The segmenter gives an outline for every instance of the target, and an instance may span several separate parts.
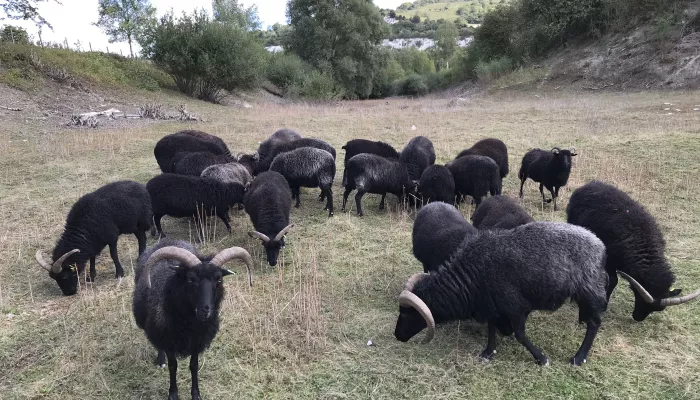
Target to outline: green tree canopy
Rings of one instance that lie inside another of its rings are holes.
[[[156,21],[155,16],[156,9],[151,5],[149,0],[99,0],[98,4],[99,20],[94,24],[102,29],[109,37],[109,43],[128,41],[131,57],[134,57],[132,43],[136,40],[140,41],[142,35],[154,26]]]
[[[449,59],[453,56],[457,48],[456,42],[459,34],[458,30],[454,24],[450,22],[444,22],[438,26],[436,34],[435,58],[439,68],[445,68]]]
[[[9,25],[5,25],[0,32],[0,42],[20,44],[29,44],[30,42],[29,36],[27,32],[24,28],[16,26]]]
[[[51,25],[38,13],[38,4],[50,0],[0,0],[0,7],[8,18],[14,20],[28,20],[32,21],[40,28],[45,25],[52,29]],[[1,21],[5,18],[0,18]]]
[[[323,71],[330,72],[333,76],[346,90],[347,96],[365,98],[372,94],[374,78],[382,66],[383,58],[378,54],[377,45],[388,33],[388,27],[376,6],[369,0],[290,0],[288,4],[287,15],[293,29],[285,38],[286,49],[295,53],[311,65]]]
[[[254,5],[246,8],[236,0],[213,0],[212,5],[214,20],[220,22],[230,23],[237,27],[246,31],[251,31],[260,29],[261,23],[258,16],[257,6]]]

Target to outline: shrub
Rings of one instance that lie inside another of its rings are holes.
[[[293,85],[288,88],[288,94],[293,97],[300,97],[312,100],[335,100],[343,98],[345,95],[343,88],[337,83],[329,73],[322,72],[314,69],[300,82]]]
[[[427,94],[429,90],[425,77],[417,74],[413,74],[406,78],[403,84],[403,94],[408,95],[419,96]]]
[[[254,34],[245,31],[237,25],[224,22],[211,21],[203,10],[192,15],[184,15],[176,21],[172,13],[165,15],[155,29],[149,48],[145,49],[155,62],[172,76],[179,90],[188,95],[207,101],[218,102],[225,96],[225,92],[241,88],[252,88],[259,84],[263,75],[267,54],[261,42],[255,38]]]
[[[17,26],[9,25],[5,25],[0,32],[0,42],[16,44],[30,44],[29,34],[24,28]]]
[[[475,72],[478,80],[484,82],[490,82],[512,71],[514,67],[513,62],[510,58],[504,56],[487,62],[481,61],[476,65]]]
[[[295,54],[286,52],[272,55],[269,62],[266,75],[268,80],[275,85],[285,90],[292,86],[302,83],[306,75],[311,72],[311,67]]]

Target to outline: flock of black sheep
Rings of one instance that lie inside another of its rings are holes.
[[[443,166],[436,165],[433,144],[427,137],[414,137],[400,153],[387,143],[360,139],[351,140],[345,145],[343,211],[350,193],[355,190],[356,212],[363,216],[361,201],[365,193],[382,194],[380,209],[384,208],[387,192],[421,208],[416,215],[413,231],[413,252],[425,270],[410,277],[399,297],[399,315],[394,336],[404,343],[426,328],[425,343],[433,338],[437,324],[469,318],[488,325],[488,340],[481,357],[488,360],[496,354],[496,332],[513,336],[528,349],[539,364],[547,365],[550,361],[525,335],[525,324],[531,310],[556,310],[569,298],[579,306],[579,322],[587,324],[585,338],[570,363],[576,366],[585,363],[619,275],[628,281],[636,299],[632,318],[638,321],[668,306],[682,304],[700,296],[700,290],[682,297],[679,289],[672,289],[675,277],[664,256],[665,240],[653,217],[637,202],[612,185],[593,180],[573,192],[567,208],[568,223],[535,222],[517,200],[501,195],[502,180],[509,173],[507,145],[497,139],[483,139]],[[224,294],[222,278],[233,273],[223,266],[234,259],[245,263],[251,287],[253,259],[244,248],[230,247],[213,256],[203,256],[188,242],[166,238],[161,225],[162,216],[193,218],[201,235],[205,216],[219,216],[230,233],[229,212],[233,206],[245,209],[255,229],[248,234],[262,242],[269,265],[275,266],[290,228],[290,205],[300,206],[300,187],[318,187],[329,217],[334,213],[332,186],[336,170],[336,150],[323,140],[304,138],[291,129],[281,129],[265,140],[254,154],[232,155],[222,139],[199,131],[181,131],[164,137],[155,145],[154,154],[162,173],[144,185],[131,181],[112,182],[80,198],[69,212],[64,230],[53,251],[51,263],[45,261],[40,250],[36,254],[37,264],[46,269],[66,296],[78,292],[78,279],[95,280],[95,257],[108,245],[119,278],[125,275],[117,254],[117,240],[121,234],[135,234],[139,247],[133,303],[135,321],[158,351],[157,364],[168,365],[170,376],[169,399],[178,399],[176,375],[178,357],[191,356],[192,399],[200,399],[197,374],[199,354],[208,347],[219,329],[219,310]],[[552,202],[555,210],[559,189],[567,184],[576,150],[555,148],[548,150],[533,149],[524,155],[519,173],[521,198],[526,179],[538,182],[543,204]],[[454,206],[469,195],[476,205],[471,225]],[[147,231],[162,238],[154,247],[146,248]],[[90,274],[83,272],[89,259]],[[547,200],[544,187],[552,194]]]

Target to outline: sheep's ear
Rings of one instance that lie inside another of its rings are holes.
[[[252,156],[252,160],[255,161],[259,161],[260,159],[259,153],[256,151]]]

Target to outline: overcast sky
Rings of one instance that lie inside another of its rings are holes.
[[[45,28],[42,34],[43,41],[62,42],[67,39],[72,48],[79,39],[85,50],[91,43],[93,50],[105,50],[108,45],[111,52],[123,51],[126,56],[128,52],[128,45],[124,43],[109,44],[107,38],[99,29],[91,24],[98,20],[97,6],[98,0],[62,0],[60,5],[53,2],[41,3],[39,8],[41,14],[53,27],[53,31]],[[245,5],[254,4],[258,6],[259,15],[264,28],[277,22],[282,23],[286,22],[285,12],[286,0],[242,0]],[[178,15],[183,11],[189,12],[199,8],[211,9],[211,0],[151,0],[151,4],[157,8],[159,16],[172,8]],[[381,8],[394,8],[408,0],[375,0],[374,3]],[[36,27],[31,23],[24,21],[2,21],[23,26],[38,40]]]

